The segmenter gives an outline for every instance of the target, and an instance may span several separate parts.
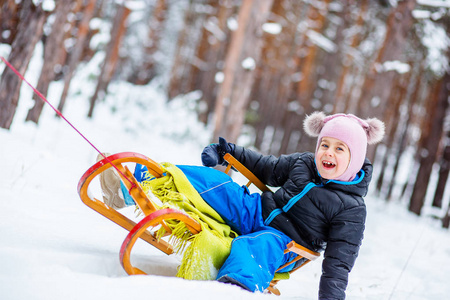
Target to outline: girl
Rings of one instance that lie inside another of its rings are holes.
[[[366,209],[363,198],[367,193],[372,174],[372,165],[366,157],[367,144],[373,144],[382,140],[384,133],[384,123],[376,119],[363,120],[351,114],[338,114],[327,116],[321,112],[315,112],[304,120],[304,129],[309,136],[318,137],[315,153],[297,153],[276,157],[271,155],[265,156],[256,152],[219,139],[219,143],[206,146],[202,153],[202,162],[204,166],[211,167],[224,163],[223,156],[226,152],[231,154],[267,185],[280,188],[275,192],[264,192],[260,198],[234,197],[205,199],[231,226],[236,228],[240,236],[233,241],[230,255],[216,277],[220,281],[235,284],[251,291],[263,291],[269,284],[277,268],[291,259],[290,254],[283,253],[287,243],[292,240],[305,247],[318,252],[325,251],[320,282],[319,299],[344,299],[348,280],[348,275],[354,265],[363,237],[366,215]]]

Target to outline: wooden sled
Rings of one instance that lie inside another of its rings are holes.
[[[146,166],[151,174],[156,177],[164,176],[164,172],[158,164],[144,155],[132,152],[124,152],[111,155],[95,164],[84,173],[78,184],[78,192],[81,199],[86,205],[125,229],[129,232],[121,246],[120,253],[120,262],[127,274],[132,275],[147,275],[144,271],[132,265],[130,261],[132,248],[139,238],[147,242],[168,255],[174,253],[174,246],[164,239],[156,237],[155,230],[163,226],[167,235],[171,235],[171,229],[166,225],[165,220],[177,220],[183,222],[192,235],[201,232],[200,224],[183,211],[176,209],[159,209],[144,192],[127,165],[131,163],[137,163]],[[88,193],[88,189],[94,178],[113,166],[117,167],[118,173],[130,194],[145,216],[141,221],[137,223],[107,205],[102,201],[91,197]],[[224,172],[228,173],[232,167],[241,173],[249,180],[247,187],[253,184],[262,191],[269,191],[268,187],[261,182],[257,177],[231,155],[227,154],[223,157],[229,164]],[[298,255],[295,259],[281,267],[279,270],[305,257],[304,262],[289,273],[291,273],[320,256],[317,252],[312,251],[292,241],[287,246],[285,253],[293,252]],[[280,291],[275,286],[279,280],[273,280],[267,290],[276,295],[280,295]]]

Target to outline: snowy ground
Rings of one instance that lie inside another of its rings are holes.
[[[274,295],[252,294],[235,287],[215,282],[199,282],[182,280],[174,277],[179,258],[175,256],[167,256],[144,242],[138,242],[132,253],[132,262],[153,275],[145,276],[127,276],[120,265],[119,250],[127,232],[80,202],[76,189],[81,175],[94,163],[97,152],[63,121],[53,117],[53,113],[47,105],[39,127],[23,121],[31,104],[31,90],[24,85],[15,121],[10,131],[0,129],[0,154],[2,158],[0,178],[0,299],[11,300],[34,299],[56,300],[65,299],[121,299],[277,299]],[[368,219],[365,237],[356,265],[351,275],[346,299],[447,299],[450,292],[448,277],[450,273],[450,232],[441,228],[437,221],[410,215],[399,202],[388,205],[381,199],[371,196],[365,198],[368,208]],[[182,102],[173,101],[168,107],[157,88],[152,86],[137,88],[124,84],[110,86],[111,95],[97,107],[94,119],[86,120],[87,103],[93,87],[85,85],[81,79],[79,85],[75,83],[72,88],[73,94],[65,110],[66,117],[101,151],[117,152],[132,151],[144,154],[155,160],[183,164],[200,164],[200,151],[209,141],[209,131],[195,121],[195,116],[183,107]],[[283,299],[316,299],[321,269],[320,259],[297,272],[287,281],[278,284]],[[55,105],[60,93],[60,84],[53,85],[48,99]],[[38,74],[39,65],[31,66],[27,78]],[[137,98],[139,103],[131,105]]]

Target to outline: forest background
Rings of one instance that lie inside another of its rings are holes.
[[[5,59],[24,75],[37,45],[41,41],[44,46],[43,67],[36,87],[45,97],[52,82],[63,81],[65,85],[57,108],[63,112],[66,100],[70,101],[70,84],[80,66],[97,58],[100,72],[90,75],[96,86],[86,116],[93,117],[96,102],[104,100],[110,81],[127,81],[137,85],[157,84],[167,95],[168,101],[185,94],[195,99],[199,119],[213,130],[213,143],[220,136],[267,154],[277,155],[314,149],[315,141],[303,134],[301,125],[305,115],[320,110],[327,113],[345,112],[364,117],[377,117],[386,123],[386,136],[382,143],[370,149],[368,156],[376,165],[372,188],[383,198],[404,203],[411,212],[442,219],[442,225],[448,229],[450,221],[450,178],[450,114],[449,101],[450,79],[449,60],[450,0],[381,0],[377,1],[325,0],[320,1],[306,0],[136,0],[132,1],[106,0],[0,0],[0,43],[10,46],[9,55]],[[39,122],[44,103],[38,96],[34,96],[35,104],[29,111],[25,121],[14,119],[22,83],[15,73],[2,63],[0,67],[0,127],[8,130],[13,122]]]

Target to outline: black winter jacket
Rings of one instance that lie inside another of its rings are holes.
[[[236,145],[232,145],[232,154],[264,183],[269,186],[280,187],[276,192],[263,192],[262,197],[263,218],[266,222],[272,219],[269,225],[281,231],[303,246],[312,250],[320,252],[325,251],[320,282],[319,299],[345,299],[345,292],[348,281],[348,275],[354,265],[363,237],[363,232],[365,227],[366,209],[363,198],[367,193],[372,174],[372,165],[367,159],[357,177],[353,182],[342,182],[323,179],[319,174],[315,165],[313,153],[296,153],[277,157],[269,155],[265,156],[253,151]],[[288,202],[294,197],[299,200],[293,204]],[[271,213],[277,209],[279,214]]]

